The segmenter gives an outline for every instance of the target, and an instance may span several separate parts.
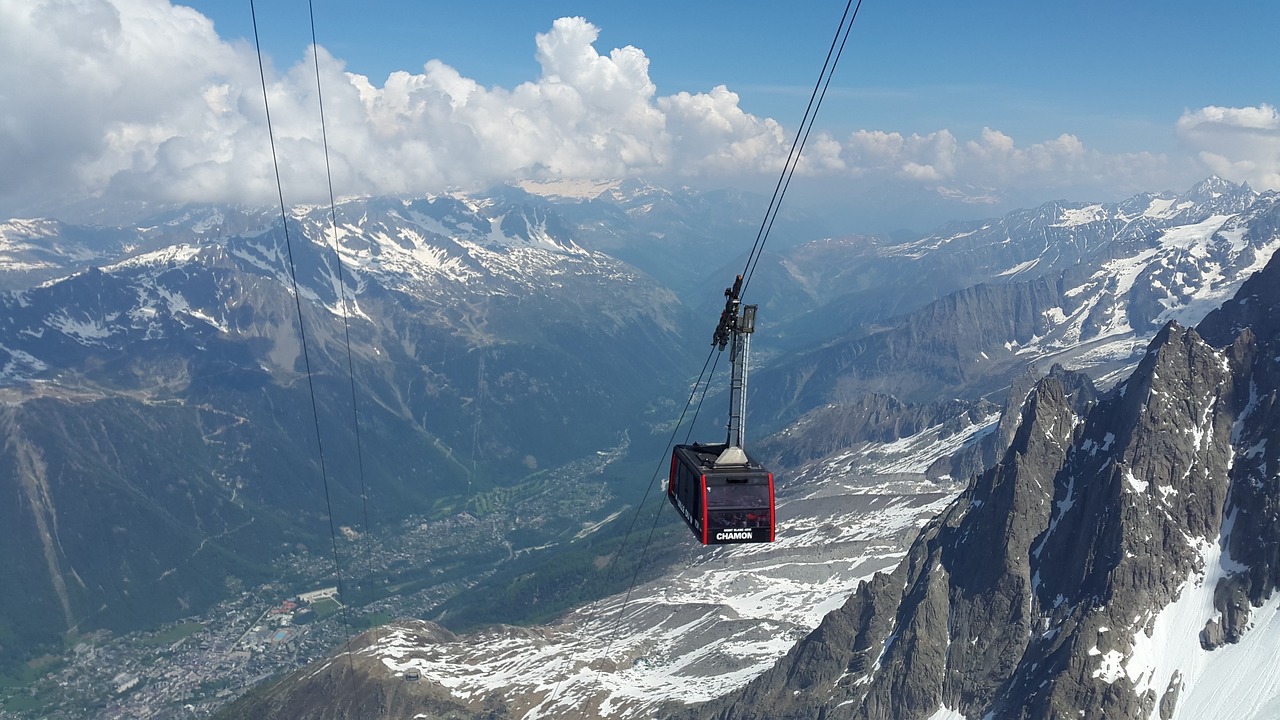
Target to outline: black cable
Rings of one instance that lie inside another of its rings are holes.
[[[830,83],[831,77],[847,42],[848,36],[861,5],[861,0],[854,6],[852,0],[848,0],[838,28],[801,122],[800,128],[794,141],[783,169],[748,257],[744,270],[742,291],[744,294],[753,274],[784,197],[799,161],[802,152]],[[282,222],[284,229],[296,307],[298,315],[303,352],[308,378],[308,386],[310,391],[323,479],[324,479],[326,506],[328,510],[332,549],[340,588],[342,584],[341,568],[337,548],[335,531],[321,441],[318,412],[302,320],[301,308],[291,246],[288,233],[287,219],[279,170],[266,95],[265,73],[262,64],[261,52],[253,1],[250,0],[260,73],[264,96],[264,103],[280,202]],[[320,109],[330,203],[330,217],[334,235],[335,246],[334,251],[339,274],[339,285],[342,296],[344,329],[348,358],[348,368],[351,375],[351,381],[353,408],[357,438],[358,463],[360,467],[361,493],[364,509],[365,531],[369,532],[367,509],[367,495],[363,470],[363,463],[359,433],[358,412],[356,400],[352,354],[350,346],[349,327],[346,316],[347,304],[341,259],[337,248],[336,213],[327,143],[327,133],[325,129],[319,70],[315,36],[314,13],[309,0],[314,59],[316,68],[317,92],[320,103]],[[699,386],[706,375],[707,366],[711,363],[711,356],[716,354],[713,347],[694,386],[693,390],[668,441],[658,468],[654,473],[638,506],[622,542],[611,559],[606,573],[605,586],[612,578],[612,573],[622,548],[626,546],[641,511],[648,498],[666,460],[665,453],[669,451],[679,428],[682,424]],[[610,644],[628,604],[653,536],[661,508],[659,504],[659,513],[656,513],[639,563],[634,572],[616,621]],[[692,427],[711,383],[711,378],[707,378],[707,382],[689,427],[689,433],[692,434]],[[348,628],[347,634],[348,656],[350,661],[350,633]],[[559,688],[559,682],[550,697],[554,698]],[[371,577],[371,561],[368,561],[369,573]],[[854,8],[851,17],[849,7]],[[344,616],[347,608],[344,604]],[[593,618],[589,617],[588,624]]]
[[[717,353],[715,360],[712,364],[710,373],[704,386],[693,416],[689,424],[684,444],[688,444],[691,437],[693,429],[696,425],[697,418],[700,413],[700,409],[704,402],[712,382],[721,353]]]
[[[700,373],[693,386],[688,400],[677,421],[667,442],[658,466],[654,472],[644,494],[633,515],[624,537],[611,557],[605,571],[605,579],[601,586],[607,589],[622,550],[627,544],[640,514],[667,459],[671,447],[689,409],[705,376],[708,387],[711,380],[707,375],[707,369],[710,365],[714,374],[715,363],[718,363],[718,355],[713,346],[706,359]],[[634,572],[623,605],[619,612],[619,620],[628,602],[636,580]],[[598,615],[598,603],[585,619],[583,625],[588,625],[594,621]],[[562,678],[556,685],[552,693],[545,702],[549,702],[557,696],[563,680]],[[652,528],[642,553],[641,566],[653,534]],[[610,642],[605,651],[606,656],[612,645],[612,636],[616,634],[617,622],[610,634]],[[704,400],[706,394],[705,389],[701,395]],[[662,507],[660,503],[658,507],[660,513]],[[713,356],[717,356],[714,364]],[[656,528],[656,515],[654,524]]]
[[[646,559],[663,506],[659,501],[650,530],[643,547],[641,557],[635,568],[622,604],[617,614],[614,630],[610,635],[611,639],[609,647],[622,620],[625,610],[628,605],[640,571]],[[720,355],[713,347],[708,359],[715,358],[711,365],[711,370],[709,374],[706,373],[706,362],[703,369],[706,376],[706,382],[703,386],[703,390],[694,411],[694,415],[689,424],[685,439],[687,443],[691,434],[698,414],[711,384]],[[673,431],[673,435],[669,439],[658,467],[653,474],[649,487],[651,489],[668,461],[669,454],[672,450],[673,442],[681,424],[683,424],[684,412]],[[635,517],[638,518],[641,509],[648,494],[648,489],[637,510]],[[692,394],[690,400],[686,405],[686,412],[692,401]],[[694,394],[697,394],[697,382],[694,387]],[[699,376],[699,384],[703,376]]]
[[[848,0],[847,4],[811,96],[787,159],[778,181],[742,274],[744,279],[740,295],[744,295],[781,206],[782,201],[789,186],[818,113],[863,1],[859,0],[855,6],[852,0]]]
[[[318,56],[318,47],[312,0],[308,0],[308,4],[319,111],[320,116],[330,210],[330,224],[333,237],[333,257],[337,270],[342,312],[342,320],[350,386],[352,413],[352,420],[356,450],[363,519],[365,558],[367,583],[372,591],[373,580],[371,550],[372,532],[368,511],[368,500],[357,397],[348,315],[348,301],[346,293],[344,267],[340,255],[336,219],[336,206],[332,178]],[[374,636],[376,642],[377,632],[375,627]]]
[[[624,600],[618,612],[613,630],[610,635],[610,642],[606,649],[606,656],[612,644],[612,638],[616,636],[617,631],[623,618],[625,610],[628,605],[640,571],[643,567],[649,549],[651,546],[654,533],[655,534],[657,525],[663,509],[663,505],[659,503],[641,554],[640,560],[633,573],[627,592],[624,597]],[[695,408],[694,414],[690,421],[686,435],[684,444],[688,444],[690,438],[702,405],[710,388],[721,353],[715,353],[713,348],[715,359],[711,366],[711,371],[707,376],[707,380],[703,387],[702,393]],[[666,453],[671,451],[671,440],[669,440],[663,459],[664,462],[667,456]],[[661,473],[661,466],[655,474],[654,480]],[[680,423],[677,423],[677,431],[678,429]],[[639,507],[636,514],[639,515]],[[653,480],[650,481],[652,486]]]
[[[744,294],[777,215],[778,210],[798,164],[802,151],[810,133],[837,64],[845,46],[854,21],[861,6],[861,0],[854,7],[853,0],[848,0],[847,4],[811,96],[799,129],[775,189],[743,272],[743,283],[739,292],[739,298]],[[610,641],[606,655],[619,628],[651,543],[661,509],[660,504],[642,551],[641,559],[634,572],[610,636]],[[712,379],[708,377],[706,386],[689,427],[690,435]],[[661,465],[649,485],[650,490],[661,469]],[[640,510],[639,506],[632,522],[633,527]],[[685,413],[683,412],[676,428],[682,424]],[[685,408],[686,413],[692,401],[692,395]],[[674,438],[674,433],[667,446],[668,451]],[[650,492],[647,488],[645,495],[646,500]],[[630,527],[627,534],[628,539],[631,531]],[[707,366],[704,362],[703,374]],[[699,383],[703,376],[699,375]]]
[[[775,206],[780,201],[779,197],[787,171],[791,166],[796,155],[800,138],[804,128],[810,117],[818,90],[818,84],[815,84],[791,147],[782,172],[776,184],[764,217],[748,257],[747,266],[743,273],[744,277],[751,266],[753,259],[762,245],[767,234],[767,224]],[[836,40],[844,26],[849,9],[847,4],[835,37],[822,66],[817,83],[821,83],[822,79],[827,73],[836,45]]]
[[[324,457],[318,409],[307,343],[294,261],[288,227],[287,213],[283,195],[282,184],[270,113],[254,0],[249,0],[264,102],[264,107],[275,175],[292,288],[299,325],[300,339],[312,408],[316,439],[331,541],[331,547],[339,593],[343,594],[343,581],[334,523],[326,465]],[[346,604],[339,602],[342,608],[349,662],[354,673],[354,666],[350,654],[351,636]]]

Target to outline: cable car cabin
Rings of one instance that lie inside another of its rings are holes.
[[[685,520],[695,535],[704,544],[773,542],[774,538],[774,498],[772,473],[739,449],[733,448],[740,461],[733,464],[715,462],[728,447],[724,444],[675,445],[667,491],[669,500]]]

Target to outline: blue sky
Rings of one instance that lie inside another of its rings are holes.
[[[1112,200],[1143,190],[1180,190],[1213,173],[1263,189],[1280,189],[1280,125],[1272,60],[1280,3],[1101,2],[1049,3],[866,0],[807,151],[803,177],[837,203],[863,197],[869,226],[917,225],[947,216],[981,216],[1052,199]],[[454,3],[314,0],[340,193],[429,192],[519,180],[604,179],[629,176],[767,192],[795,129],[844,5],[839,1],[678,3],[486,2]],[[36,209],[51,195],[154,200],[253,200],[267,191],[249,3],[206,0],[173,7],[168,0],[84,0],[80,3],[0,4],[1,162],[31,170],[27,177],[0,180],[0,216]],[[268,81],[285,163],[297,201],[314,200],[317,151],[306,0],[262,0],[257,21],[271,62]]]
[[[933,0],[901,2],[865,1],[819,125],[833,130],[876,129],[927,134],[942,128],[968,133],[990,126],[1031,142],[1071,132],[1099,150],[1174,150],[1174,124],[1183,111],[1210,105],[1236,107],[1277,103],[1280,85],[1267,79],[1274,64],[1276,28],[1280,27],[1280,3],[1106,2],[1050,3],[992,0],[978,4]],[[428,59],[439,59],[483,85],[510,87],[537,77],[533,38],[559,17],[582,16],[600,28],[597,50],[632,45],[646,52],[657,93],[700,92],[722,84],[742,96],[745,111],[797,124],[845,4],[840,1],[792,3],[787,9],[775,2],[502,2],[444,3],[379,0],[363,3],[314,0],[318,41],[355,71],[378,83],[394,70],[419,72]],[[298,62],[311,38],[305,0],[259,2],[259,31],[276,62]],[[223,37],[253,38],[247,3],[206,0],[187,3],[213,19]]]

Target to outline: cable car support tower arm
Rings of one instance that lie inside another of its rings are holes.
[[[716,465],[744,465],[748,462],[744,445],[744,425],[748,369],[749,341],[754,329],[757,305],[742,305],[740,298],[744,276],[738,275],[732,287],[725,289],[726,303],[713,337],[713,343],[722,351],[729,347],[731,368],[730,404],[727,429],[726,449],[716,461]]]

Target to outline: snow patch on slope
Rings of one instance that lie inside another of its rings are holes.
[[[1185,687],[1173,716],[1174,720],[1197,720],[1201,718],[1231,718],[1235,720],[1271,720],[1280,716],[1280,664],[1275,649],[1280,646],[1280,595],[1275,595],[1261,607],[1252,610],[1252,628],[1239,643],[1225,646],[1211,652],[1195,648],[1190,656],[1180,662]]]
[[[1059,222],[1052,226],[1056,227],[1070,227],[1097,222],[1106,218],[1106,212],[1101,204],[1094,204],[1081,208],[1063,208],[1059,216]]]
[[[578,610],[557,626],[531,629],[497,628],[454,642],[433,637],[417,642],[400,633],[367,650],[396,674],[416,667],[423,679],[438,682],[462,702],[477,702],[500,690],[514,717],[559,716],[571,711],[601,717],[647,716],[663,703],[674,701],[689,704],[713,699],[740,687],[769,668],[828,613],[844,603],[860,581],[899,562],[906,539],[951,501],[957,489],[920,481],[912,495],[902,483],[887,493],[867,489],[857,478],[824,476],[821,482],[797,481],[793,490],[780,492],[778,543],[694,548],[692,564],[675,574],[636,589],[626,607],[618,596]]]
[[[1181,587],[1177,598],[1145,623],[1135,634],[1132,651],[1124,665],[1124,673],[1134,684],[1138,695],[1150,690],[1160,698],[1172,684],[1182,687],[1173,718],[1181,720],[1214,717],[1262,720],[1275,717],[1272,712],[1280,701],[1280,665],[1273,650],[1280,645],[1280,595],[1275,596],[1252,614],[1252,627],[1239,643],[1208,651],[1200,646],[1200,632],[1210,620],[1219,619],[1220,613],[1214,606],[1214,592],[1220,580],[1245,568],[1232,560],[1219,541],[1201,540],[1200,555],[1203,570],[1192,575]],[[1224,528],[1224,537],[1229,533],[1230,519]],[[1152,712],[1152,720],[1160,716],[1156,707]]]

